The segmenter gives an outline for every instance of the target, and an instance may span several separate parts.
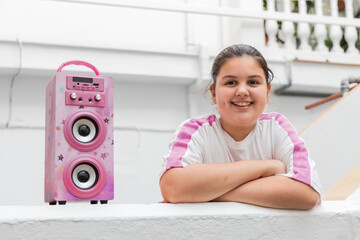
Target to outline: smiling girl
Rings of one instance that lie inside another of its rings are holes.
[[[263,114],[264,109],[268,100],[273,74],[260,52],[251,46],[241,44],[231,46],[225,49],[215,58],[212,70],[212,82],[209,87],[213,103],[217,105],[219,116],[212,114],[183,122],[177,130],[174,137],[169,146],[169,152],[166,156],[160,182],[160,186],[164,201],[174,203],[189,202],[226,201],[247,203],[265,207],[304,210],[313,208],[320,200],[320,185],[314,163],[311,159],[302,139],[298,137],[296,131],[284,116],[278,113]]]

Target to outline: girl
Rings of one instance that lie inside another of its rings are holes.
[[[278,113],[263,114],[271,87],[271,82],[273,75],[261,53],[251,46],[241,44],[231,46],[223,50],[215,59],[212,68],[212,81],[210,88],[213,103],[218,106],[219,116],[212,114],[195,119],[188,120],[180,125],[170,145],[169,152],[165,159],[162,175],[160,181],[160,186],[164,201],[173,203],[190,202],[226,201],[247,203],[266,207],[290,209],[311,209],[320,201],[320,186],[316,170],[302,139],[298,137],[294,129],[284,116]]]

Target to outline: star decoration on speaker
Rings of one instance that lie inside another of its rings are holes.
[[[107,125],[109,123],[109,119],[107,118],[105,118],[104,121]]]
[[[107,157],[107,153],[101,153],[101,158],[103,158],[103,160]]]
[[[61,124],[65,124],[65,120],[62,120]]]
[[[58,160],[63,161],[64,156],[61,154],[58,156]]]

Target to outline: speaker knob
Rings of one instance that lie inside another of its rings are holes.
[[[95,98],[96,101],[100,101],[101,99],[101,95],[100,94],[96,94],[94,98]]]
[[[77,95],[74,91],[73,93],[71,93],[70,97],[73,101],[74,100],[77,98]]]

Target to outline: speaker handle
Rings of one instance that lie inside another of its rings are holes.
[[[64,66],[73,65],[80,65],[85,66],[93,70],[94,71],[96,75],[100,75],[99,71],[94,66],[87,62],[83,61],[73,60],[74,61],[69,61],[64,63],[58,68],[57,72],[61,72],[62,68],[66,67]]]

